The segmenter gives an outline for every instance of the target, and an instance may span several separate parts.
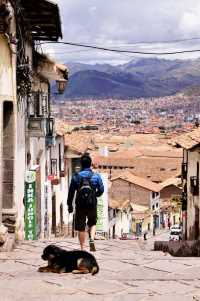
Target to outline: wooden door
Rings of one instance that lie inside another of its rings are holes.
[[[55,193],[52,197],[52,233],[55,234],[56,234],[56,198]]]

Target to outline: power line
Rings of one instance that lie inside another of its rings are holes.
[[[158,43],[165,44],[165,43],[168,44],[179,43],[192,41],[196,40],[200,40],[200,37],[194,37],[190,38],[179,39],[169,40],[163,40],[157,41],[159,40],[149,41],[140,41],[134,42],[130,44],[126,44],[128,45],[132,45],[145,44],[160,44]]]
[[[126,50],[122,50],[111,48],[96,46],[83,44],[68,42],[64,42],[60,41],[58,42],[43,42],[40,44],[61,44],[73,46],[78,47],[88,48],[98,50],[111,52],[124,53],[134,54],[149,55],[170,55],[187,53],[191,53],[200,52],[200,49],[186,50],[175,51],[159,52],[152,52],[136,51]]]

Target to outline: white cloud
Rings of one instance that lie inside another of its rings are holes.
[[[200,5],[199,0],[132,0],[57,0],[60,6],[61,13],[64,32],[64,41],[91,44],[97,44],[103,46],[110,46],[115,47],[124,44],[123,48],[138,50],[143,50],[148,48],[149,51],[183,49],[190,49],[200,47],[200,41],[195,41],[192,43],[172,44],[140,45],[129,47],[125,45],[139,41],[159,41],[186,38],[196,36],[200,36],[199,32],[200,24]],[[56,46],[56,52],[63,52],[57,56],[62,60],[66,61],[70,60],[89,61],[96,61],[123,60],[130,59],[124,55],[91,51],[82,51],[83,49],[66,46]],[[81,53],[76,51],[81,49]]]

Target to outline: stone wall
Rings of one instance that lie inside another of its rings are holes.
[[[154,250],[156,251],[160,251],[167,252],[171,255],[177,257],[200,257],[200,240],[194,240],[192,241],[155,241],[154,244]]]

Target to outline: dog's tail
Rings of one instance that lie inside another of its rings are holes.
[[[93,266],[91,272],[92,275],[94,275],[98,273],[99,272],[99,268],[98,264],[97,264]]]

